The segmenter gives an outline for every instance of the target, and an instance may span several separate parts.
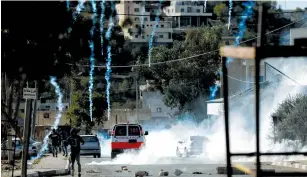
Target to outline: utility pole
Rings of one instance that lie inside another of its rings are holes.
[[[259,97],[255,96],[255,107],[256,113],[255,111],[256,125],[256,177],[260,177],[261,176],[260,172],[261,168],[260,157],[260,140],[259,135],[260,137],[259,131],[260,133],[259,129],[260,121],[259,123],[260,111],[260,102]],[[263,46],[263,45],[265,41],[265,37],[264,33],[265,27],[265,23],[263,23],[264,17],[265,16],[262,2],[260,2],[259,7],[258,16],[257,37],[258,35],[257,42],[257,47]],[[260,91],[260,86],[259,82],[260,78],[260,64],[258,60],[255,60],[255,95],[259,95]]]
[[[22,168],[21,173],[22,171],[22,177],[26,177],[27,175],[27,158],[28,154],[29,142],[31,127],[31,121],[32,103],[32,99],[26,99],[26,105],[24,122],[23,139],[23,145],[22,162]],[[27,83],[27,89],[28,87],[28,81]]]
[[[136,111],[137,123],[139,123],[139,109],[138,105],[139,101],[138,96],[138,86],[137,75],[135,79],[136,87]]]
[[[32,139],[35,139],[35,129],[36,129],[35,127],[36,121],[37,105],[37,99],[35,99],[34,102],[33,111],[32,124],[31,135]],[[35,81],[35,86],[36,92],[38,95],[38,86],[37,81]]]

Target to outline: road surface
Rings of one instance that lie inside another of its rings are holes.
[[[219,166],[227,166],[224,164],[200,164],[197,160],[190,158],[184,158],[168,157],[175,164],[148,164],[140,165],[118,164],[112,164],[109,157],[95,158],[91,157],[87,157],[81,156],[82,171],[81,176],[90,177],[132,177],[136,171],[148,171],[150,176],[155,177],[159,176],[159,172],[163,169],[163,171],[168,171],[170,176],[175,176],[174,173],[175,169],[178,169],[184,172],[179,176],[184,177],[189,177],[193,176],[202,177],[221,177],[227,175],[218,175],[216,172],[216,168]],[[276,167],[267,165],[263,168],[273,168],[277,171],[283,171],[289,168],[280,167]],[[121,166],[125,166],[129,169],[126,171],[121,171]],[[236,177],[250,177],[250,175],[236,175]],[[243,165],[252,166],[252,163],[246,163]],[[193,172],[200,172],[204,174],[193,174]],[[88,164],[94,161],[99,164]],[[77,170],[77,166],[75,166],[75,170]],[[77,174],[75,171],[75,177]]]

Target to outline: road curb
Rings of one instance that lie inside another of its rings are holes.
[[[299,162],[291,161],[286,161],[282,162],[273,162],[272,165],[275,166],[280,166],[294,168],[298,169],[307,170],[307,165],[305,165]]]
[[[230,167],[232,168],[232,174],[235,175],[247,175],[246,172],[243,171],[234,167]],[[221,166],[223,167],[218,167],[216,168],[217,174],[227,174],[227,167]]]
[[[64,169],[53,170],[45,171],[37,171],[31,174],[27,174],[27,177],[40,177],[45,176],[43,177],[50,176],[57,176],[66,175],[70,173],[70,164],[68,159],[67,161]],[[16,176],[19,177],[21,176]]]

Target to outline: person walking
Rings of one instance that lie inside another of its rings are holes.
[[[64,154],[62,155],[67,157],[68,156],[67,147],[67,134],[66,130],[61,130],[61,134],[60,132],[61,138],[61,145],[63,153]]]
[[[71,148],[71,152],[70,156],[71,160],[71,175],[74,176],[74,165],[75,161],[77,161],[78,169],[78,173],[79,177],[81,174],[81,170],[80,155],[80,144],[84,145],[84,141],[77,133],[79,132],[74,128],[72,128],[70,133],[71,135],[72,136],[68,137],[67,142],[70,146]]]
[[[51,140],[52,145],[52,149],[53,157],[57,157],[57,153],[60,139],[60,135],[57,133],[55,129],[53,129],[51,135],[50,133],[49,137]]]

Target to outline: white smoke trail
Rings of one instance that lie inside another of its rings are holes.
[[[226,154],[225,141],[224,119],[221,115],[214,123],[212,127],[208,129],[205,122],[198,126],[186,123],[175,125],[168,130],[164,130],[149,132],[146,142],[146,147],[139,154],[127,153],[120,155],[115,159],[111,161],[97,162],[93,162],[88,165],[128,164],[165,164],[212,163],[225,163]],[[261,118],[260,146],[262,152],[272,152],[291,151],[296,149],[288,145],[294,142],[289,141],[273,144],[268,137],[271,133],[271,127],[272,123],[271,115],[282,101],[286,99],[289,95],[295,95],[303,92],[302,86],[294,85],[292,81],[288,79],[284,79],[279,83],[275,83],[261,90],[261,110],[260,114]],[[231,152],[255,152],[255,143],[254,94],[252,91],[238,100],[230,102],[230,138]],[[307,86],[307,57],[293,60],[293,59],[268,60],[267,62],[280,70],[301,84]],[[179,158],[175,157],[177,141],[196,135],[203,135],[207,137],[209,141],[204,148],[205,153],[197,158]],[[261,158],[261,161],[273,161],[285,159],[285,157]],[[252,161],[252,158],[238,158],[234,161]],[[295,156],[289,159],[298,159],[302,160],[307,158]],[[300,146],[299,150],[306,151],[307,147]]]
[[[231,23],[231,19],[232,7],[233,5],[232,0],[229,0],[229,11],[228,24],[228,30],[229,30]]]
[[[56,119],[51,129],[57,129],[59,124],[62,117],[63,108],[64,108],[62,100],[63,100],[63,95],[60,88],[59,84],[56,81],[56,77],[50,77],[51,79],[50,81],[53,86],[55,87],[55,91],[58,97],[57,101],[57,105],[58,111],[55,119]],[[49,131],[49,133],[45,135],[43,142],[43,143],[42,147],[40,151],[34,159],[42,157],[45,152],[48,148],[48,140],[49,136],[51,133],[51,131]]]

